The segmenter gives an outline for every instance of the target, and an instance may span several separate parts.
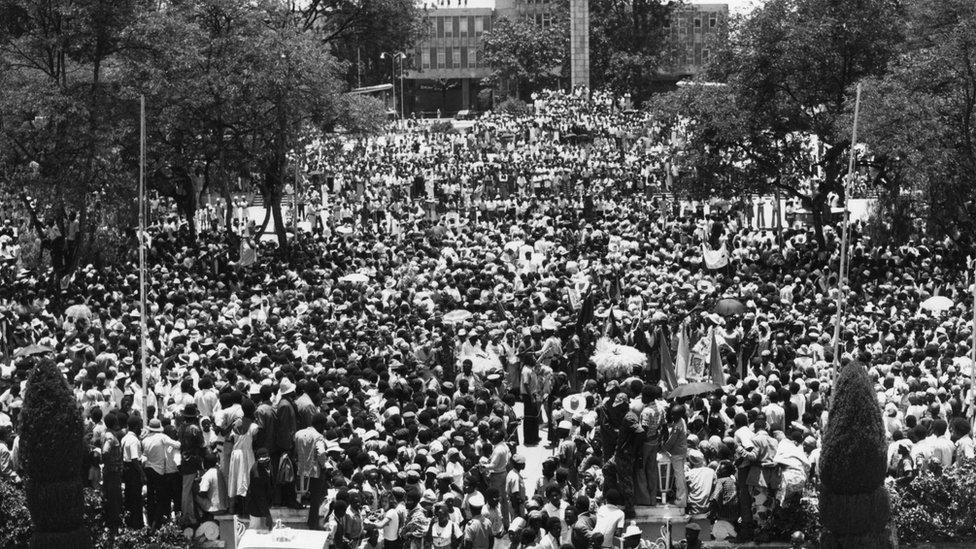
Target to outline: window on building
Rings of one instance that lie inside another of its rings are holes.
[[[671,28],[671,20],[670,16],[666,16],[664,20],[664,25],[663,23],[664,28],[669,29]]]
[[[474,16],[474,32],[476,36],[480,36],[484,30],[484,19],[479,16]]]
[[[426,48],[422,50],[421,55],[422,69],[429,69],[431,62],[432,48],[430,49]]]
[[[466,37],[468,33],[468,17],[461,17],[459,21],[460,26],[459,29],[459,36]]]
[[[456,68],[461,67],[461,47],[454,47],[452,56],[453,62],[453,67]]]
[[[701,53],[701,57],[702,63],[707,63],[709,58],[709,50],[707,49],[702,49]]]
[[[480,65],[478,58],[477,51],[475,47],[469,47],[467,55],[468,62],[468,66],[472,68],[479,67]]]
[[[542,27],[544,23],[543,22],[543,15],[540,11],[535,14],[535,24],[540,27]]]
[[[457,18],[446,17],[444,24],[445,29],[444,36],[448,38],[455,36],[454,22]]]
[[[484,59],[484,55],[483,50],[479,49],[477,49],[476,60],[476,65],[479,67],[483,67],[485,66]]]
[[[455,36],[459,36],[459,28],[460,26],[459,21],[460,17],[453,17],[452,20],[452,31],[454,35]]]
[[[443,48],[436,48],[437,64],[437,69],[442,69],[446,67],[446,50]]]
[[[491,18],[490,16],[486,16],[485,18],[484,16],[484,30],[486,31],[490,31],[492,27],[493,23]]]
[[[437,32],[436,36],[439,38],[443,38],[445,34],[444,21],[444,17],[436,17],[437,23],[436,22],[437,27]]]
[[[701,28],[701,25],[702,21],[700,17],[695,17],[694,20],[694,28],[699,29]]]
[[[715,28],[717,24],[717,18],[715,14],[713,14],[709,16],[709,27],[711,28]]]
[[[468,58],[468,48],[460,48],[460,68],[469,68],[471,63]]]

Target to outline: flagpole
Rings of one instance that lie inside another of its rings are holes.
[[[140,99],[140,153],[139,162],[139,233],[138,237],[139,249],[140,314],[141,381],[142,389],[142,416],[144,421],[148,421],[147,414],[148,387],[147,370],[147,354],[146,335],[147,331],[146,312],[145,277],[145,151],[146,146],[145,129],[145,98],[141,94]]]
[[[847,176],[843,182],[844,194],[844,201],[842,219],[842,232],[841,251],[838,272],[838,290],[836,302],[836,315],[833,338],[834,358],[834,367],[833,378],[835,382],[840,368],[840,332],[843,319],[843,313],[845,298],[845,265],[847,261],[848,235],[848,185],[854,174],[855,147],[857,142],[857,129],[859,114],[861,94],[861,85],[859,82],[856,89],[856,97]]]

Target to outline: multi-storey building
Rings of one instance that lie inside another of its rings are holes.
[[[466,109],[482,110],[490,107],[490,101],[479,94],[483,88],[482,79],[490,75],[491,69],[484,61],[483,34],[491,30],[495,21],[503,18],[532,20],[542,27],[551,23],[554,11],[561,5],[551,0],[447,0],[447,5],[439,4],[428,8],[426,18],[428,27],[424,39],[409,51],[403,74],[404,112],[430,115],[439,110],[444,117]],[[662,75],[662,81],[669,82],[697,73],[708,59],[710,43],[728,28],[728,3],[685,4],[676,8],[669,21],[669,30],[672,43],[677,51],[675,66]]]
[[[667,75],[673,79],[696,75],[708,61],[712,49],[718,40],[728,32],[729,7],[727,3],[690,3],[678,6],[673,10],[667,23],[672,53],[675,57],[674,66],[667,71]]]

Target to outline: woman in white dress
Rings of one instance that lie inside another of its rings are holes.
[[[252,442],[257,433],[259,428],[254,418],[256,407],[250,400],[243,400],[242,405],[243,416],[234,422],[230,435],[233,445],[229,463],[227,488],[228,492],[228,501],[233,503],[234,512],[243,512],[244,506],[244,499],[248,491],[249,479],[249,474],[255,460]]]

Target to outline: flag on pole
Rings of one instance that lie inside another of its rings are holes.
[[[717,250],[710,250],[703,242],[702,247],[702,255],[705,266],[709,269],[713,270],[723,268],[729,264],[729,254],[725,243]]]
[[[688,379],[688,371],[691,358],[686,325],[682,324],[679,329],[679,336],[678,341],[675,372],[678,379]]]
[[[666,334],[665,329],[659,327],[656,332],[657,343],[660,353],[661,378],[664,382],[668,391],[671,391],[677,387],[679,377],[676,372],[674,363],[673,363],[670,350],[669,339]]]
[[[709,370],[710,376],[713,382],[719,385],[725,385],[725,377],[722,368],[722,361],[714,329],[710,330]]]
[[[581,305],[577,320],[576,328],[575,332],[580,335],[584,333],[586,326],[593,320],[594,312],[594,301],[591,293],[588,292]]]
[[[610,285],[609,293],[611,300],[615,302],[620,300],[621,292],[621,288],[620,277],[619,272],[615,270],[612,274]]]
[[[625,334],[618,324],[615,313],[613,308],[611,308],[608,315],[607,321],[604,328],[604,336],[611,339],[617,337],[623,340]]]

